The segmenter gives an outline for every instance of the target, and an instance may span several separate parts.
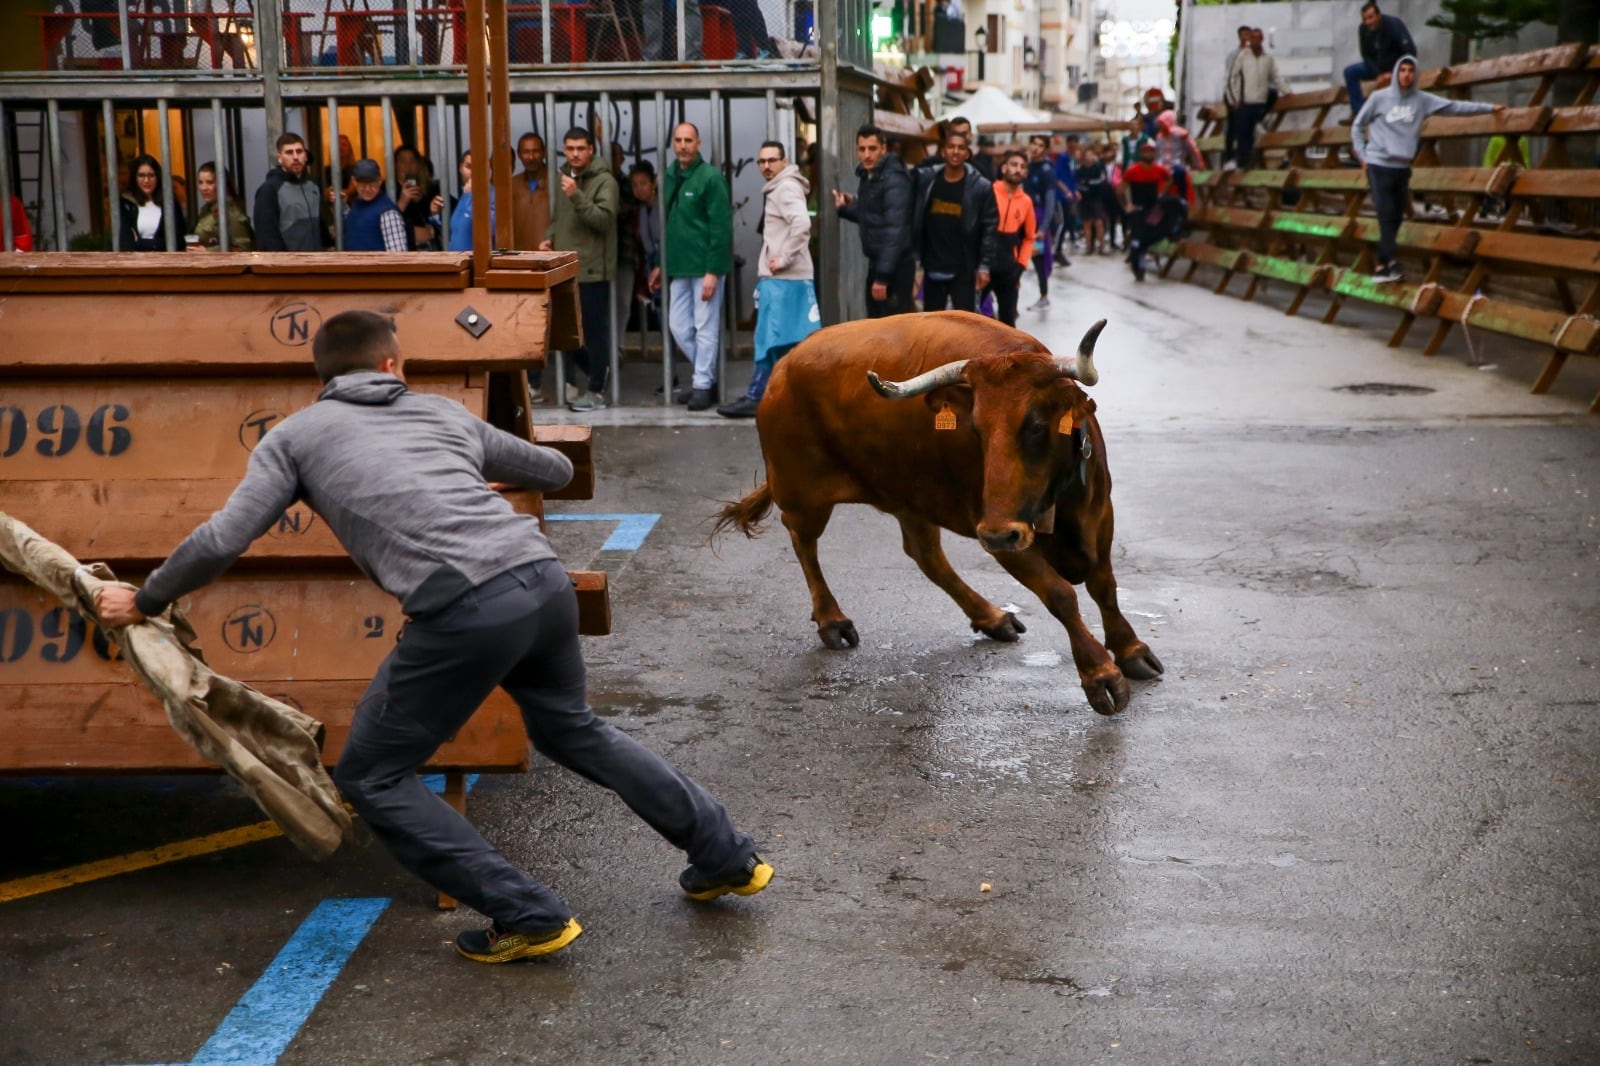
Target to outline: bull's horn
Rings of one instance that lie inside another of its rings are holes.
[[[1096,322],[1086,333],[1080,342],[1079,348],[1073,357],[1056,357],[1055,361],[1064,376],[1075,380],[1086,386],[1092,386],[1098,382],[1098,372],[1093,361],[1094,347],[1099,335],[1108,322],[1103,319]]]
[[[959,360],[939,367],[902,382],[882,381],[874,371],[868,371],[868,379],[873,389],[886,398],[897,399],[924,394],[942,386],[952,385],[964,381],[967,360]]]

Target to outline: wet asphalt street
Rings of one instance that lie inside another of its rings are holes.
[[[1167,668],[1115,719],[1088,709],[1059,626],[973,542],[946,537],[951,562],[984,596],[1017,606],[1029,630],[1018,645],[986,641],[901,552],[893,520],[862,508],[840,509],[822,543],[822,566],[862,639],[854,652],[824,651],[786,534],[707,545],[710,513],[759,479],[755,428],[706,416],[623,409],[597,416],[598,498],[552,511],[662,516],[636,552],[600,554],[606,523],[551,523],[568,565],[610,567],[616,633],[588,641],[593,705],[711,787],[778,869],[772,888],[753,898],[696,907],[677,893],[678,856],[607,794],[539,761],[528,775],[481,778],[468,807],[485,834],[569,899],[587,933],[560,957],[506,968],[471,965],[446,946],[476,915],[440,913],[369,837],[317,867],[275,839],[0,904],[0,1063],[573,1063],[1595,1063],[1600,1053],[1600,420],[1583,412],[1597,368],[1575,365],[1555,397],[1525,394],[1539,355],[1489,347],[1501,370],[1474,371],[1456,354],[1434,359],[1384,348],[1378,318],[1333,328],[1167,281],[1138,288],[1109,261],[1078,266],[1049,312],[1022,321],[1060,352],[1103,314],[1098,399],[1115,485],[1120,603]],[[213,779],[0,780],[0,883],[261,820],[233,788]],[[275,955],[319,931],[344,950],[260,992]],[[377,899],[362,917],[327,921],[319,903]],[[1419,396],[1337,390],[1371,383],[1432,388]]]

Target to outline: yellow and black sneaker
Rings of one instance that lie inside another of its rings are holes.
[[[557,929],[530,933],[517,933],[506,929],[496,920],[489,929],[464,932],[457,936],[456,945],[459,954],[474,961],[485,963],[502,963],[554,953],[572,943],[581,933],[582,929],[575,919],[569,919],[564,926]]]
[[[692,899],[699,901],[709,901],[729,893],[747,896],[755,894],[766,887],[774,875],[774,868],[758,855],[752,855],[745,865],[733,873],[715,877],[704,874],[698,867],[691,865],[680,874],[680,887]]]

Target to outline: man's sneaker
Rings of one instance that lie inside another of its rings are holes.
[[[718,415],[729,418],[752,418],[756,416],[759,405],[759,401],[746,396],[731,403],[720,405],[716,410]]]
[[[533,388],[530,392],[530,404],[537,406],[544,406],[548,401],[540,390]]]
[[[1146,271],[1142,263],[1135,261],[1131,263],[1132,269],[1136,281],[1141,283],[1145,281]]]
[[[569,945],[581,934],[582,929],[575,919],[569,919],[563,927],[534,933],[519,933],[508,931],[497,920],[488,929],[463,932],[456,939],[457,952],[464,957],[481,963],[502,963],[554,953]]]
[[[1403,279],[1403,274],[1398,264],[1386,264],[1378,266],[1372,277],[1373,284],[1385,284],[1397,282]]]
[[[1230,159],[1224,162],[1222,168],[1223,172],[1232,172],[1237,170],[1238,166],[1235,160]]]
[[[584,390],[573,402],[568,405],[569,409],[575,412],[587,412],[605,409],[608,405],[603,394]]]
[[[577,386],[569,382],[565,386],[564,400],[568,403],[574,402],[581,394],[582,390]]]
[[[1048,296],[1042,296],[1036,301],[1027,307],[1027,310],[1033,311],[1046,309],[1050,307],[1050,301]]]
[[[696,901],[709,901],[729,893],[747,896],[755,894],[765,888],[774,875],[774,869],[758,855],[752,855],[743,867],[736,872],[719,877],[711,877],[703,873],[698,867],[691,865],[680,874],[679,883],[685,894]]]
[[[712,388],[700,389],[693,389],[687,403],[688,410],[694,412],[703,411],[712,407],[715,402],[715,391],[714,386]]]
[[[675,388],[672,397],[673,403],[678,404],[685,404],[689,403],[693,395],[694,391],[691,387],[685,386],[686,387]]]

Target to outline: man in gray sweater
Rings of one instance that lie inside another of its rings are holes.
[[[1404,56],[1396,62],[1391,84],[1368,97],[1352,124],[1352,151],[1362,163],[1379,225],[1378,262],[1372,281],[1382,284],[1402,280],[1402,273],[1397,258],[1397,233],[1410,198],[1409,187],[1411,164],[1420,148],[1421,132],[1425,120],[1432,115],[1464,115],[1505,111],[1505,105],[1452,100],[1416,89],[1417,65],[1414,56]]]
[[[535,518],[515,512],[490,479],[546,492],[567,484],[573,470],[566,457],[490,426],[451,399],[408,391],[392,318],[356,310],[329,317],[312,342],[316,370],[326,385],[315,404],[285,419],[252,451],[246,475],[221,511],[188,536],[139,590],[103,589],[95,603],[102,625],[136,624],[218,577],[297,500],[304,500],[324,519],[361,570],[399,600],[409,620],[360,702],[333,780],[397,860],[421,879],[494,919],[490,929],[460,934],[457,951],[475,961],[495,963],[557,952],[582,932],[565,903],[490,846],[463,817],[425,787],[416,772],[466,722],[497,685],[515,698],[537,751],[614,792],[670,843],[686,851],[691,864],[679,877],[681,889],[696,901],[761,891],[774,873],[716,800],[680,771],[595,715],[587,705],[575,590]]]

